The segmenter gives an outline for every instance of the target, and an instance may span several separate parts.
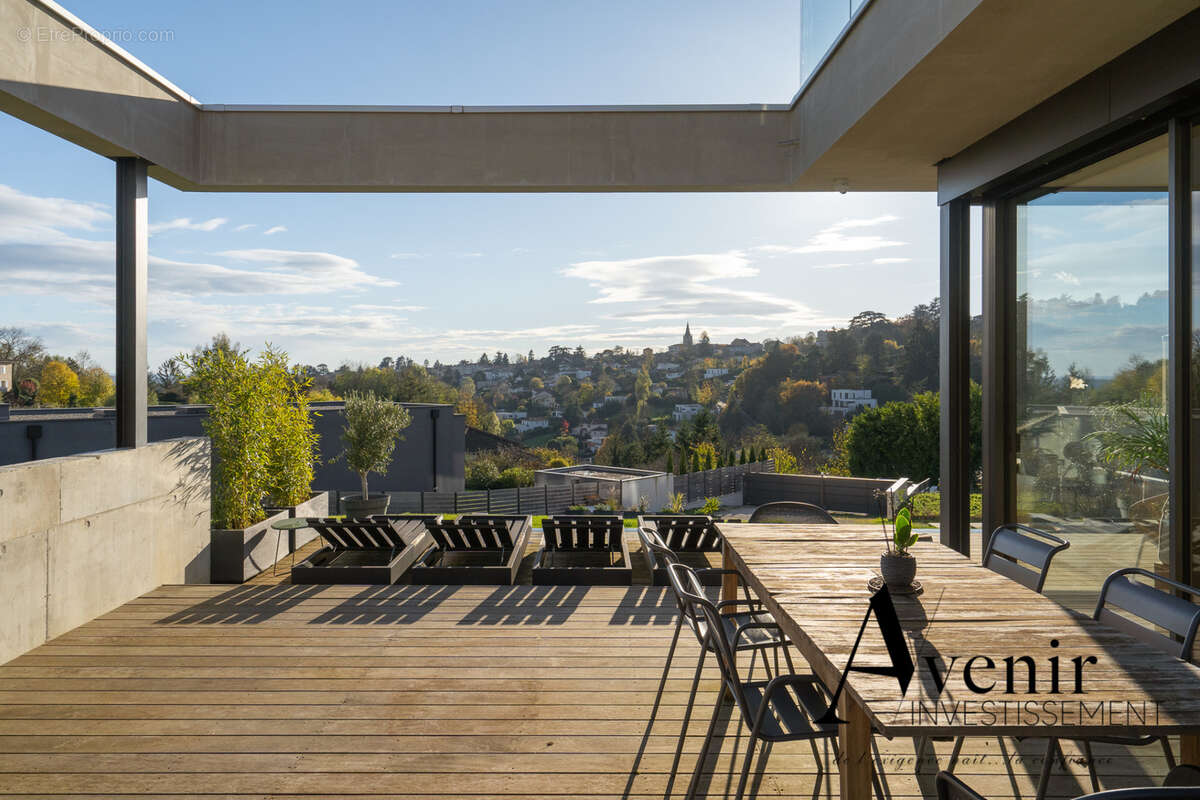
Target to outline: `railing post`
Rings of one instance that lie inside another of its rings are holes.
[[[425,514],[425,493],[422,489],[419,493],[419,513]]]
[[[457,515],[459,508],[459,492],[452,492],[453,500],[453,510]]]
[[[543,485],[544,507],[544,512],[546,515],[550,514],[549,508],[549,504],[548,485]]]

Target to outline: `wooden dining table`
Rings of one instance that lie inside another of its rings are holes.
[[[738,571],[723,583],[722,600],[738,599],[738,576],[749,585],[831,693],[839,685],[860,629],[864,633],[838,700],[840,793],[843,798],[871,797],[873,774],[871,735],[925,737],[950,735],[1052,737],[1155,734],[1181,736],[1181,762],[1200,764],[1200,668],[1153,649],[1126,634],[1069,609],[984,567],[926,535],[913,548],[921,594],[890,594],[915,670],[905,692],[894,675],[864,673],[857,667],[893,665],[875,617],[864,623],[873,593],[867,583],[877,575],[885,541],[882,525],[720,524],[725,568]],[[1029,684],[1029,664],[1033,665],[1034,685]]]

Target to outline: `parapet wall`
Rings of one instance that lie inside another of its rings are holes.
[[[184,438],[153,443],[138,449],[110,450],[0,467],[0,624],[0,664],[159,586],[170,583],[208,583],[210,575],[210,444],[207,438]]]

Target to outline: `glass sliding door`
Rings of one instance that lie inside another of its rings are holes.
[[[1017,207],[1016,398],[1016,507],[1019,520],[1067,539],[1072,545],[1056,558],[1045,592],[1064,604],[1090,614],[1102,581],[1114,569],[1135,564],[1165,575],[1168,549],[1166,364],[1168,339],[1168,244],[1167,144],[1165,134],[1048,183]]]

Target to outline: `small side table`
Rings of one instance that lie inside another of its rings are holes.
[[[282,519],[272,523],[271,527],[277,531],[276,560],[273,564],[272,573],[273,577],[277,574],[278,552],[283,532],[287,531],[289,543],[289,551],[292,555],[292,565],[294,565],[295,545],[295,531],[301,529],[309,527],[307,518],[299,517]]]

